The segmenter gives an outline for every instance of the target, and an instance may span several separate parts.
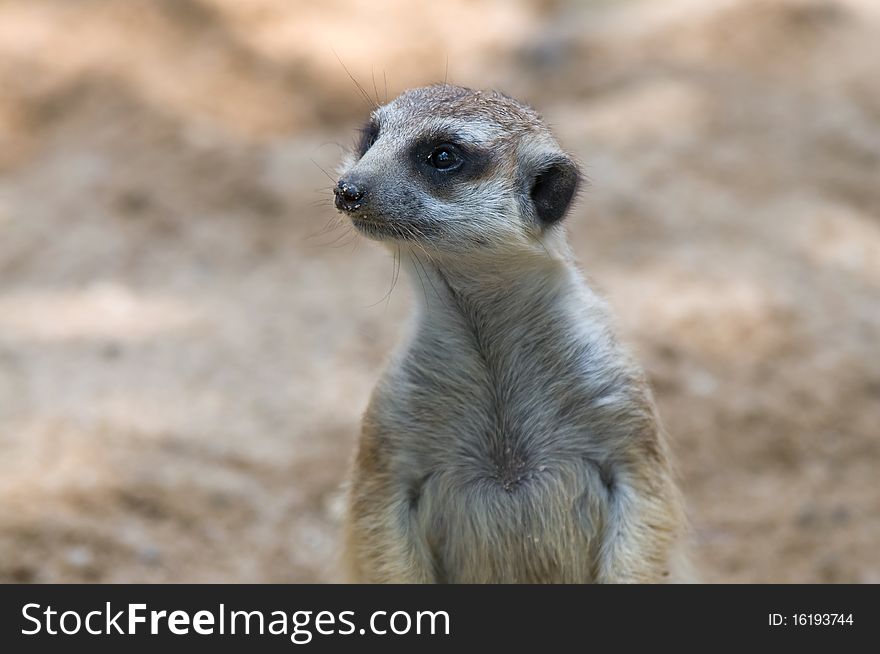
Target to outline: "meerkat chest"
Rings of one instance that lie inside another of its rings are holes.
[[[562,384],[536,361],[525,367],[518,352],[510,359],[500,355],[491,364],[461,343],[447,349],[439,345],[401,359],[392,411],[383,414],[388,421],[383,430],[391,440],[385,453],[396,482],[389,508],[396,521],[404,515],[410,530],[429,546],[433,569],[441,580],[454,583],[503,582],[590,582],[599,534],[608,512],[609,495],[600,442],[591,437],[590,417],[578,414],[589,405],[589,388],[582,383]]]
[[[389,380],[382,395],[383,417],[395,451],[401,453],[406,465],[426,475],[445,467],[473,473],[474,477],[493,479],[508,488],[528,476],[552,474],[561,465],[577,461],[602,459],[603,440],[595,438],[597,430],[610,431],[609,410],[619,397],[623,402],[627,391],[618,374],[602,361],[603,345],[574,339],[559,326],[549,325],[512,326],[491,334],[475,334],[465,327],[424,329],[389,371]]]

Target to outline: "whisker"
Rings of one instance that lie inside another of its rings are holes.
[[[308,233],[306,237],[309,240],[328,234],[340,228],[345,226],[343,222],[331,216],[325,223],[321,229]]]
[[[426,278],[429,284],[434,292],[436,297],[442,302],[446,305],[446,298],[440,295],[430,276],[427,272],[424,267],[424,263],[416,256],[416,258],[425,273]],[[419,244],[418,248],[422,250],[426,257],[428,257],[427,252]]]
[[[320,242],[313,242],[318,238],[326,236],[336,231],[340,226],[336,225],[331,227],[326,226],[317,231],[306,236],[306,240],[310,242],[310,247],[321,248],[327,247],[328,243]],[[340,238],[345,234],[341,234],[336,238]]]
[[[327,146],[334,146],[340,150],[340,152],[345,152],[347,148],[346,146],[336,141],[324,141],[314,149],[317,151]]]
[[[330,247],[337,249],[345,247],[351,245],[358,240],[358,234],[353,228],[349,228],[346,232],[345,236],[349,236],[351,237],[347,240],[338,244],[331,244]]]
[[[415,225],[402,225],[409,235],[411,243],[422,251],[430,261],[430,257],[421,244],[419,238],[424,239],[424,235],[422,231],[418,229]],[[425,268],[424,264],[414,251],[410,248],[410,252],[414,259],[414,263],[420,267],[425,278],[437,297],[445,304],[445,299],[439,293],[434,285],[430,275]],[[428,303],[428,299],[424,283],[421,279],[421,274],[419,276],[425,298],[426,306]]]
[[[350,225],[340,222],[332,229],[328,230],[328,234],[334,231],[339,227],[343,227],[345,228],[342,233],[338,235],[332,241],[321,243],[316,243],[315,246],[324,248],[327,247],[331,247],[335,248],[344,247],[351,243],[351,239],[346,239],[354,234],[354,238],[356,239],[358,235],[354,232],[354,228]]]
[[[396,284],[398,272],[399,272],[400,250],[399,246],[397,246],[396,250],[393,254],[391,283],[387,292],[377,301],[367,306],[368,309],[376,306],[384,301],[386,302],[386,312],[390,301],[390,297]]]
[[[335,49],[331,47],[331,50],[344,70],[351,80],[356,86],[365,100],[366,100],[371,110],[377,109],[378,106],[372,99],[362,86],[352,74],[343,62]]]
[[[323,172],[332,183],[333,181],[334,187],[338,181],[334,177],[312,158],[310,156],[310,161],[322,172]]]
[[[399,279],[400,273],[402,266],[402,255],[401,250],[399,244],[396,249],[397,249],[397,271],[395,276],[394,283],[392,286],[392,292]],[[387,304],[386,309],[387,311]]]
[[[413,269],[419,279],[422,290],[427,312],[430,312],[430,305],[428,299],[427,294],[422,275],[419,271],[414,265],[418,265],[418,256],[411,249],[409,253],[411,256],[414,264]],[[424,270],[424,268],[421,269],[423,273],[427,274]]]
[[[375,77],[374,70],[373,66],[371,66],[371,74],[372,82],[374,90],[374,93],[376,97],[376,103],[378,104],[380,101]]]

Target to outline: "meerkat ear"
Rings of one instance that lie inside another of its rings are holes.
[[[580,172],[576,164],[566,156],[556,156],[543,163],[538,169],[532,180],[530,188],[530,195],[538,219],[543,226],[547,226],[557,223],[564,217],[576,194],[581,178]]]

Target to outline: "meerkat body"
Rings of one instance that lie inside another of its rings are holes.
[[[444,85],[411,91],[375,112],[354,158],[347,162],[337,190],[337,205],[364,234],[395,247],[421,293],[410,332],[376,387],[367,410],[351,481],[346,533],[346,555],[353,580],[368,582],[649,582],[670,580],[679,554],[684,521],[664,442],[645,377],[615,340],[603,302],[586,286],[572,261],[560,223],[575,194],[580,175],[534,111],[505,96]]]

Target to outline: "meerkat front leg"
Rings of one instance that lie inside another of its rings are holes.
[[[359,489],[353,489],[358,497],[371,496],[370,511],[364,515],[361,501],[355,499],[352,505],[352,512],[359,512],[358,517],[347,528],[346,558],[348,580],[355,583],[437,583],[437,579],[428,549],[412,527],[405,499],[379,498],[370,490],[373,484],[366,484]]]
[[[389,470],[387,456],[380,448],[383,439],[380,430],[370,420],[365,420],[362,439],[355,464],[355,470],[349,490],[348,520],[345,526],[345,558],[349,580],[358,583],[436,583],[434,566],[428,545],[417,530],[413,503],[408,491]]]
[[[607,521],[596,567],[596,581],[600,583],[653,583],[673,581],[674,563],[673,556],[683,520],[676,490],[671,480],[643,474],[639,469],[639,467],[621,465],[608,489]]]

